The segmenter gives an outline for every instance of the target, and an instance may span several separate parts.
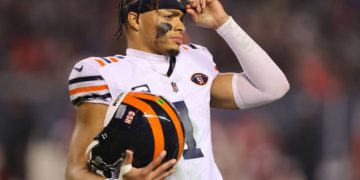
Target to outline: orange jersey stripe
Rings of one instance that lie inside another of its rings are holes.
[[[164,137],[162,127],[159,120],[157,116],[153,116],[155,117],[147,117],[148,120],[153,133],[154,143],[154,154],[153,159],[157,158],[164,149],[165,145],[164,141]],[[129,96],[125,96],[123,102],[132,106],[144,112],[145,113],[152,114],[156,115],[156,114],[152,108],[144,102],[136,98]]]
[[[179,160],[182,154],[184,146],[184,133],[181,127],[180,120],[178,116],[171,107],[168,103],[165,103],[161,105],[169,116],[175,127],[176,131],[178,135],[179,144],[179,148],[180,148],[178,152],[177,159]],[[155,101],[155,102],[160,98],[149,94],[143,93],[134,93],[133,96],[136,97],[143,99]]]
[[[108,58],[113,62],[117,62],[119,61],[115,58]]]
[[[215,64],[214,69],[215,71],[219,71],[217,66]]]
[[[94,91],[98,91],[105,90],[109,89],[107,85],[101,85],[97,86],[90,86],[77,88],[69,91],[70,96],[71,95],[74,95],[78,93],[89,92]]]
[[[101,66],[103,66],[101,67],[105,66],[105,64],[102,60],[96,59],[95,61]]]

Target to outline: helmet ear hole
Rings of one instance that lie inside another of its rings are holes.
[[[173,105],[164,98],[150,93],[140,92],[131,92],[121,93],[110,105],[107,112],[104,124],[104,129],[95,137],[93,142],[88,146],[88,163],[91,170],[108,178],[117,178],[122,164],[124,160],[126,150],[132,150],[134,154],[132,166],[139,168],[147,165],[163,151],[166,150],[167,152],[164,162],[171,159],[179,159],[182,154],[184,145],[184,132],[183,125],[177,111]]]

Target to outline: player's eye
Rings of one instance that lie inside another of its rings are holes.
[[[163,17],[165,18],[163,19],[170,20],[173,18],[173,15],[164,15]]]

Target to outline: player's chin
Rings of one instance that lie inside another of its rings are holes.
[[[167,51],[167,55],[170,56],[177,56],[179,53],[179,49],[170,49]]]
[[[166,49],[166,54],[169,56],[177,56],[179,54],[180,44],[174,43],[170,44],[169,44]]]

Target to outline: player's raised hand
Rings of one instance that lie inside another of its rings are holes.
[[[229,18],[229,16],[225,11],[223,7],[219,1],[217,0],[190,0],[187,2],[189,2],[186,8],[187,11],[191,16],[196,25],[207,28],[217,29],[219,27]]]
[[[166,151],[163,151],[160,155],[145,167],[141,168],[136,168],[132,167],[129,172],[125,172],[122,176],[123,180],[162,180],[174,173],[173,165],[174,166],[176,162],[176,160],[174,159],[170,160],[162,164],[161,164],[166,155]],[[126,150],[126,156],[125,158],[123,167],[126,167],[127,165],[131,165],[131,164],[133,160],[133,152],[128,150]],[[119,174],[122,175],[121,173]]]

